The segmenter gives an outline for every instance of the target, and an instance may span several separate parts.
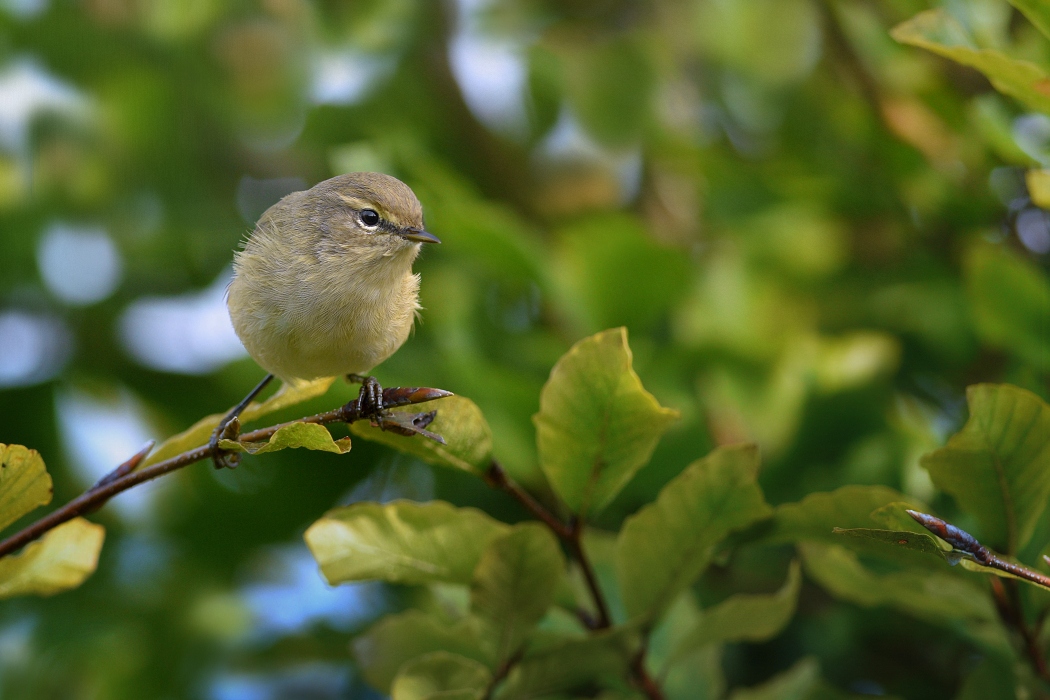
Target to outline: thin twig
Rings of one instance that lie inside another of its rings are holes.
[[[927,529],[959,550],[970,555],[981,565],[1006,572],[1019,578],[1050,588],[1050,577],[1032,569],[1005,560],[983,545],[967,532],[937,517],[912,510],[906,510],[908,514]],[[991,583],[993,594],[999,615],[1008,626],[1014,628],[1022,639],[1026,653],[1035,671],[1045,682],[1050,683],[1050,670],[1036,633],[1026,623],[1015,581],[1002,579],[992,576]]]
[[[563,523],[541,503],[510,478],[499,462],[493,460],[484,474],[483,478],[489,486],[505,491],[526,508],[529,512],[542,521],[561,539],[568,540],[572,538],[572,530]]]
[[[574,521],[570,527],[570,535],[566,540],[573,552],[573,556],[578,562],[597,610],[597,618],[595,622],[595,630],[605,629],[611,626],[611,618],[604,595],[601,590],[594,570],[588,558],[582,545],[582,535],[583,527],[581,521]]]
[[[937,517],[912,510],[906,510],[908,514],[927,529],[950,544],[956,549],[971,555],[976,562],[984,566],[1005,572],[1044,587],[1050,589],[1050,577],[1033,569],[1005,560],[968,533],[953,525]]]
[[[632,669],[637,687],[642,691],[649,700],[663,700],[664,696],[662,690],[656,682],[649,674],[645,666],[645,660],[647,652],[647,644],[644,642],[632,662]]]
[[[10,554],[42,536],[53,528],[76,517],[92,513],[118,494],[137,485],[211,457],[215,451],[211,446],[203,445],[137,471],[129,471],[128,464],[133,469],[146,455],[141,451],[118,467],[81,495],[60,508],[0,542],[0,557]],[[309,423],[326,424],[340,422],[351,423],[366,417],[362,415],[355,400],[339,408],[326,412],[242,434],[239,438],[246,443],[267,440],[281,428],[296,423]],[[452,395],[444,390],[421,388],[392,388],[384,391],[384,405],[391,407],[424,402]]]

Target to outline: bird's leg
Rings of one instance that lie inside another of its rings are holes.
[[[234,468],[240,460],[240,455],[233,453],[229,453],[219,449],[218,444],[221,439],[236,439],[240,427],[239,416],[248,405],[259,395],[274,378],[274,374],[267,374],[259,384],[240,402],[225,415],[213,432],[209,441],[209,446],[212,451],[212,458],[216,469],[221,469],[225,467]]]
[[[358,375],[347,375],[360,380],[362,385],[357,400],[357,408],[360,415],[382,425],[384,408],[383,389],[377,379],[371,376],[365,377]]]

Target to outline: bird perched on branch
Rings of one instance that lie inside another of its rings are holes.
[[[382,410],[382,391],[375,379],[363,376],[395,352],[406,341],[418,310],[419,275],[411,271],[422,244],[441,242],[424,229],[421,204],[410,188],[398,179],[380,173],[350,173],[321,182],[308,190],[289,194],[265,212],[234,261],[234,276],[228,291],[228,309],[235,330],[251,357],[270,375],[224,419],[211,439],[214,448],[227,426],[275,375],[287,382],[346,374],[363,382],[359,401],[364,412],[378,415]]]

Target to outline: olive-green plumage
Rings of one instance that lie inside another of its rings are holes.
[[[250,355],[266,370],[286,381],[352,373],[365,374],[396,351],[409,335],[418,307],[419,276],[410,269],[422,242],[439,242],[423,229],[421,204],[408,186],[393,177],[376,173],[353,173],[326,180],[308,190],[287,195],[263,214],[245,245],[234,257],[234,276],[228,292],[228,307],[234,328]]]

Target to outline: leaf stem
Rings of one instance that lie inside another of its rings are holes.
[[[536,517],[547,525],[569,548],[572,556],[579,565],[597,612],[597,618],[592,621],[586,613],[578,611],[578,615],[588,628],[596,631],[610,628],[612,623],[606,599],[602,592],[594,569],[582,545],[583,522],[575,518],[566,524],[509,477],[498,461],[493,460],[483,475],[484,479],[490,486],[507,492]],[[648,673],[645,667],[647,649],[644,643],[630,664],[632,680],[649,700],[663,700],[663,693],[657,683]]]
[[[147,452],[141,451],[119,466],[82,494],[65,505],[0,542],[0,557],[13,553],[58,526],[76,517],[94,512],[116,495],[137,485],[211,457],[217,450],[205,444],[137,471],[133,468],[145,458]],[[308,423],[327,424],[339,422],[351,423],[363,418],[355,400],[337,409],[241,434],[240,439],[244,441],[261,441],[269,438],[281,428],[296,423]],[[442,389],[412,388],[392,388],[384,391],[384,404],[389,407],[425,402],[451,395]]]

